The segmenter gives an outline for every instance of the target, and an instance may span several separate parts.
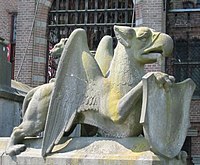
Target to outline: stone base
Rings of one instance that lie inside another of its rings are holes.
[[[34,138],[36,139],[26,139],[24,142],[28,147],[26,151],[17,156],[11,157],[5,154],[5,149],[9,138],[0,138],[0,165],[127,165],[131,164],[136,165],[183,165],[182,161],[175,158],[170,160],[156,155],[150,151],[148,143],[143,137],[136,138],[125,138],[121,139],[111,138],[87,137],[81,137],[79,138],[63,138],[60,144],[56,145],[53,150],[53,153],[44,158],[41,155],[41,147],[42,139]]]
[[[13,128],[19,125],[21,121],[20,112],[21,114],[22,101],[20,102],[5,98],[2,98],[1,96],[2,92],[0,88],[0,137],[9,137],[11,134],[13,130]]]

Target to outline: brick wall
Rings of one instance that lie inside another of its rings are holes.
[[[198,137],[192,137],[191,140],[192,145],[191,152],[191,156],[193,157],[197,155],[199,156],[200,154],[200,136],[196,136]],[[200,128],[200,125],[199,126]]]
[[[17,25],[16,42],[16,46],[15,65],[15,72],[14,74],[18,81],[25,83],[25,84],[32,85],[31,79],[32,75],[32,63],[33,59],[32,55],[33,51],[33,40],[32,25],[35,7],[35,0],[20,0],[18,1],[17,20]]]
[[[156,31],[165,32],[165,13],[163,10],[163,1],[157,0],[139,0],[137,1],[136,10],[136,26],[146,26],[156,30]],[[163,67],[157,63],[155,64],[149,64],[145,66],[145,70],[146,72],[153,71],[164,71],[164,67]]]
[[[47,25],[48,13],[50,6],[51,8],[51,3],[48,1],[41,1],[38,5],[37,12],[35,20],[34,33],[34,39],[33,58],[33,67],[32,80],[32,84],[33,86],[37,86],[44,83],[45,81],[46,73],[47,51],[47,33],[46,35],[47,29],[46,31]]]
[[[200,123],[200,101],[198,100],[193,100],[191,105],[191,109],[190,116],[191,122],[196,123]]]
[[[199,155],[200,157],[200,100],[193,100],[191,104],[190,118],[191,124],[192,129],[193,129],[197,130],[198,134],[196,137],[192,137],[191,139],[192,147],[191,153],[192,157],[194,155]]]
[[[11,15],[12,13],[17,11],[17,0],[7,0],[5,1],[1,0],[0,3],[0,37],[1,37],[7,40],[8,41],[10,41],[11,23]]]
[[[138,1],[137,2],[137,9],[138,9],[142,11],[137,11],[139,18],[136,19],[136,21],[140,19],[142,19],[142,21],[136,22],[137,24],[137,26],[146,26],[154,29],[158,31],[165,32],[165,12],[163,12],[163,1],[159,0],[140,0]]]
[[[46,63],[47,41],[47,36],[46,34],[48,11],[51,5],[51,2],[47,0],[39,1],[38,5],[35,0],[19,0],[18,3],[17,27],[16,51],[15,68],[15,77],[19,81],[27,84],[34,87],[45,83]],[[34,16],[35,12],[37,14]],[[34,26],[32,25],[34,21]],[[25,57],[23,61],[24,55]]]
[[[183,39],[187,40],[195,38],[200,38],[200,30],[199,26],[200,18],[200,12],[192,12],[190,13],[180,13],[182,14],[172,13],[168,14],[168,19],[169,25],[173,27],[172,28],[168,28],[168,33],[172,35],[176,39]],[[191,152],[191,156],[193,157],[197,155],[200,156],[200,99],[196,99],[191,102],[190,114],[191,128],[192,129],[197,131],[197,135],[191,137],[191,146],[192,144]],[[195,54],[199,54],[196,49],[193,49],[193,52],[189,51],[189,55],[193,54],[194,55],[189,58],[195,57]],[[174,8],[182,8],[182,3],[174,3]],[[197,60],[200,58],[196,58]],[[198,71],[196,74],[198,75]],[[192,29],[189,28],[192,27]],[[195,77],[198,78],[198,77],[199,76]],[[181,1],[176,1],[179,2]]]

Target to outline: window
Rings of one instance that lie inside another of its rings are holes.
[[[133,0],[97,0],[76,0],[72,1],[68,0],[54,0],[51,8],[49,14],[49,21],[48,25],[49,35],[49,47],[52,47],[62,38],[70,37],[69,36],[74,29],[78,28],[82,28],[87,31],[88,43],[90,50],[95,51],[101,38],[107,34],[114,37],[113,24],[114,25],[125,25],[130,26],[132,25],[133,5]],[[114,38],[114,44],[116,44],[116,39]]]
[[[187,136],[185,140],[184,144],[181,150],[184,151],[186,151],[188,155],[187,160],[187,164],[190,164],[191,160],[191,144],[192,146],[191,141],[191,137]]]
[[[195,9],[200,8],[200,1],[198,0],[170,0],[169,3],[169,8],[170,10],[177,9]]]
[[[170,10],[169,8],[167,15],[167,33],[173,38],[174,42],[174,51],[172,60],[171,58],[170,58],[166,60],[166,71],[170,74],[174,75],[177,80],[177,81],[181,81],[189,77],[193,79],[197,86],[195,91],[194,94],[194,98],[199,98],[200,96],[200,25],[200,10],[188,10],[189,6],[187,6],[187,9],[178,10]],[[181,4],[186,3],[189,5],[193,2],[195,8],[198,2],[197,0],[190,1],[186,1],[186,0]],[[173,4],[178,6],[173,0]],[[176,2],[180,2],[180,0],[179,1]]]
[[[107,34],[114,36],[113,28],[113,24],[126,25],[130,26],[132,21],[133,7],[133,0],[126,0],[122,1],[116,0],[86,0],[88,1],[82,0],[76,1],[64,0],[54,0],[51,9],[49,13],[49,43],[53,44],[57,43],[60,39],[64,37],[68,37],[73,30],[80,27],[86,29],[88,36],[89,46],[91,50],[96,50],[98,43],[103,36]]]
[[[12,13],[11,20],[11,29],[10,42],[9,49],[10,61],[12,64],[12,79],[14,79],[14,69],[15,55],[16,39],[16,33],[17,17],[17,13]]]

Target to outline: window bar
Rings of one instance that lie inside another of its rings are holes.
[[[62,10],[64,9],[64,0],[60,0],[59,9]]]
[[[94,49],[94,43],[96,42],[93,42],[98,40],[98,35],[97,37],[98,30],[97,25],[96,25],[98,20],[97,19],[97,12],[96,10],[94,17],[94,22],[95,26],[94,27],[92,37],[93,35],[92,49]],[[95,10],[98,9],[98,1],[95,1]]]
[[[125,11],[126,9],[125,14],[125,23],[128,23],[128,9],[127,11],[128,7],[128,0],[126,0],[125,3]]]
[[[187,55],[189,55],[189,46],[190,40],[189,42],[190,36],[189,31],[187,31],[186,34],[187,40],[186,38],[187,44]],[[188,58],[188,57],[187,56],[187,58]]]
[[[65,12],[71,13],[78,12],[78,13],[82,12],[82,13],[86,11],[82,9],[83,10],[68,9],[70,10],[61,10],[55,11],[57,10],[51,10],[50,13],[67,13]],[[113,8],[108,8],[107,11],[112,12],[113,10],[113,12],[117,11],[118,12],[126,10],[123,8],[115,8],[117,9]],[[94,9],[88,9],[87,12],[94,12],[92,13],[97,12],[105,12],[105,9],[98,9],[100,8],[96,9],[92,8]],[[132,8],[128,8],[127,11],[132,11]]]
[[[114,21],[115,19],[114,23],[117,23],[118,15],[118,13],[116,9],[115,14]],[[115,3],[115,9],[119,8],[118,7],[118,0],[116,0]]]
[[[87,30],[86,23],[87,25],[88,19],[88,11],[87,13],[88,7],[88,0],[85,0],[85,19],[84,17],[85,30]]]
[[[65,24],[51,25],[47,25],[50,27],[63,27],[64,26],[73,27],[77,25],[79,27],[85,26],[90,27],[105,26],[105,25],[104,23],[99,23],[93,24],[95,23],[88,23],[86,26],[83,22],[83,24],[75,24],[71,23],[69,24]],[[113,27],[113,25],[120,25],[127,26],[125,25],[131,26],[131,23],[107,23],[106,25],[108,26]]]
[[[78,24],[78,11],[77,13],[78,9],[78,4],[79,0],[75,0],[75,11],[76,9],[75,14],[75,24]]]
[[[97,13],[96,9],[98,9],[98,1],[95,1],[95,13],[94,17],[95,15],[94,22],[95,23],[97,23]]]
[[[108,11],[107,13],[108,5],[108,0],[105,0],[105,9],[106,11],[104,13],[104,22],[107,26],[107,21],[108,17],[107,19],[108,15]],[[104,26],[104,33],[107,34],[107,28],[108,27]]]
[[[56,22],[56,24],[59,24],[59,15],[60,14],[56,13],[56,21],[54,17],[54,19]],[[60,10],[59,9],[59,0],[56,0],[56,11]]]
[[[65,0],[65,10],[67,11],[69,7],[69,5],[68,0]]]
[[[68,16],[69,14],[66,12],[65,15],[65,21],[67,24],[69,19]],[[66,0],[65,3],[65,10],[68,10],[68,6],[69,6],[68,0]]]

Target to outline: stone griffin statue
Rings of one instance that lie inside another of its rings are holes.
[[[189,108],[190,102],[195,86],[192,80],[188,79],[180,83],[174,83],[174,77],[161,72],[149,73],[145,75],[144,68],[144,64],[153,63],[159,61],[164,57],[171,55],[173,48],[173,41],[168,35],[158,32],[146,27],[134,27],[114,26],[114,30],[118,43],[114,51],[112,48],[112,37],[106,36],[102,39],[98,47],[95,57],[90,53],[87,43],[86,32],[82,29],[76,29],[70,36],[65,44],[63,44],[64,49],[61,56],[56,75],[55,82],[50,82],[34,89],[28,93],[25,99],[23,107],[25,112],[23,122],[13,130],[6,153],[11,155],[19,153],[25,149],[24,144],[19,144],[25,137],[34,135],[44,130],[44,134],[42,148],[42,155],[45,156],[52,151],[53,147],[58,144],[64,133],[70,134],[74,129],[77,124],[88,124],[98,128],[98,134],[105,137],[115,137],[117,138],[138,136],[143,132],[152,147],[152,150],[157,154],[172,158],[178,155],[184,142],[189,124]],[[174,132],[173,127],[177,127],[179,124],[179,131]],[[176,116],[173,116],[172,111],[178,112]],[[176,95],[180,92],[180,97]],[[177,143],[182,145],[177,147]],[[175,90],[175,97],[173,94]]]

